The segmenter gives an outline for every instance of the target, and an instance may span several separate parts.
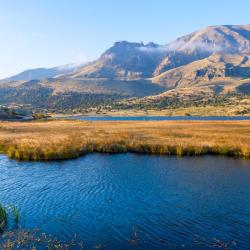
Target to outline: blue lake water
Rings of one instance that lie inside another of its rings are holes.
[[[206,121],[213,120],[221,121],[234,120],[250,120],[250,116],[199,116],[119,116],[70,116],[66,118],[69,119],[85,120],[90,121],[163,121],[167,121],[190,120],[202,120]]]
[[[249,249],[250,229],[250,161],[246,160],[211,156],[199,157],[182,157],[184,158],[145,155],[124,154],[92,154],[77,159],[59,162],[17,162],[0,155],[0,200],[4,205],[15,204],[18,208],[22,215],[21,224],[28,228],[39,228],[44,232],[51,234],[64,241],[70,240],[75,234],[84,242],[86,249],[92,249],[96,246],[106,249],[214,249],[222,244],[227,244],[228,249]]]

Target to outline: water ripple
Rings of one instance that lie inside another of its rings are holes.
[[[47,233],[52,234],[63,240],[69,239],[75,234],[83,240],[87,249],[100,245],[107,249],[213,249],[217,243],[217,239],[230,245],[231,241],[236,242],[238,249],[247,249],[250,236],[250,198],[249,194],[250,186],[250,162],[241,160],[218,157],[178,158],[172,157],[142,156],[130,154],[108,155],[93,154],[74,160],[63,162],[41,163],[20,163],[8,159],[4,156],[0,156],[0,201],[4,204],[15,204],[23,215],[22,224],[28,228],[39,228]]]

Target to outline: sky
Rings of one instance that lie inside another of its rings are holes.
[[[20,72],[27,69],[42,67],[51,67],[71,63],[82,63],[96,59],[115,42],[125,40],[133,42],[153,42],[161,44],[165,44],[181,36],[207,26],[212,25],[235,24],[250,24],[250,0],[209,0],[205,1],[199,0],[0,0],[0,79]]]

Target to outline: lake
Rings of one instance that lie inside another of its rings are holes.
[[[17,162],[0,155],[0,200],[4,205],[15,204],[18,208],[22,215],[21,224],[27,228],[34,228],[38,227],[44,232],[51,234],[64,241],[70,240],[75,234],[84,242],[86,250],[97,246],[103,249],[216,249],[216,247],[227,243],[228,249],[249,249],[250,229],[250,160],[210,156],[181,158],[147,155],[125,154],[92,154],[77,159],[59,162]]]
[[[74,119],[78,120],[95,121],[176,121],[180,120],[193,121],[197,120],[197,121],[201,120],[202,121],[209,121],[213,120],[218,121],[228,121],[233,120],[231,121],[244,120],[250,120],[250,116],[69,116],[64,119]]]

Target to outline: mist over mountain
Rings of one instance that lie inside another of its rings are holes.
[[[20,73],[10,77],[0,80],[0,82],[20,81],[41,80],[48,78],[52,78],[67,74],[72,73],[76,71],[85,64],[65,64],[67,65],[62,65],[57,67],[49,68],[39,68],[26,70]]]

